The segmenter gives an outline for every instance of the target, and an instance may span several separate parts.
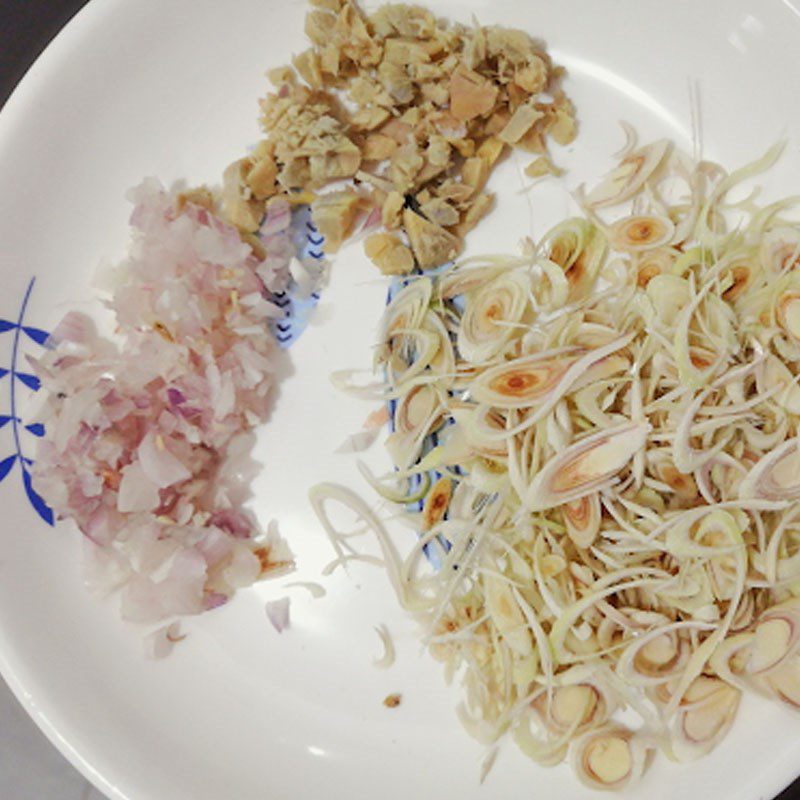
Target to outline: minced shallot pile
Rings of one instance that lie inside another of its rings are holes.
[[[35,486],[60,518],[73,518],[89,542],[89,583],[104,593],[121,588],[121,616],[132,622],[152,623],[174,615],[195,614],[223,604],[238,590],[265,576],[279,574],[293,566],[291,553],[273,528],[264,533],[244,504],[252,471],[249,430],[266,419],[278,349],[266,323],[284,312],[269,301],[267,287],[276,292],[286,285],[292,252],[288,207],[273,206],[262,230],[263,250],[244,242],[238,230],[220,219],[201,198],[167,192],[156,180],[148,180],[131,192],[133,237],[128,257],[106,277],[117,328],[113,339],[99,335],[90,318],[70,311],[51,335],[46,353],[34,363],[47,395],[41,418],[48,428],[35,465]]]

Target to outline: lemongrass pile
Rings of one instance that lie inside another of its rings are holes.
[[[376,363],[386,381],[358,387],[358,392],[391,401],[394,427],[387,444],[397,470],[381,478],[362,471],[383,497],[404,507],[420,536],[410,553],[401,558],[374,513],[353,496],[326,484],[311,494],[338,549],[338,564],[357,556],[351,540],[333,530],[323,508],[331,500],[346,503],[379,537],[389,574],[402,603],[421,620],[429,650],[466,689],[460,719],[473,735],[491,746],[507,733],[536,762],[553,765],[569,757],[583,783],[596,789],[620,789],[640,776],[653,749],[681,761],[707,754],[730,729],[743,691],[753,691],[800,707],[800,386],[800,223],[789,218],[800,197],[759,205],[756,191],[739,198],[741,184],[774,165],[781,147],[730,175],[715,163],[695,161],[664,140],[630,151],[598,187],[577,194],[586,216],[567,220],[524,248],[524,256],[484,258],[409,278],[386,309]]]

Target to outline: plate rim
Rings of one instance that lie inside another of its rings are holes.
[[[34,100],[39,87],[46,83],[48,75],[57,64],[58,59],[68,55],[70,49],[102,13],[108,13],[113,6],[127,6],[127,0],[89,0],[64,24],[24,73],[0,110],[0,147],[10,128],[25,117],[26,105]],[[113,800],[134,800],[135,796],[127,793],[93,766],[91,754],[84,754],[71,743],[60,726],[51,720],[45,709],[40,707],[26,688],[24,679],[13,666],[7,649],[0,647],[0,674],[29,716],[53,746],[84,778]],[[765,799],[774,798],[796,782],[800,787],[800,767],[795,776],[770,774],[763,777],[759,794],[766,792]],[[776,4],[786,6],[799,17],[798,11],[786,0],[775,0]],[[726,0],[715,0],[722,5]]]
[[[99,11],[100,0],[90,0],[74,13],[50,40],[23,74],[0,109],[0,144],[9,128],[25,116],[25,106],[34,96],[54,64],[70,46],[73,39],[77,40],[81,36],[83,26],[88,26]],[[79,751],[50,718],[46,711],[38,706],[25,686],[24,680],[16,671],[5,648],[0,648],[0,675],[24,710],[50,743],[86,780],[113,800],[131,800],[130,796],[113,784],[91,764],[90,758]],[[106,7],[120,0],[104,0]]]

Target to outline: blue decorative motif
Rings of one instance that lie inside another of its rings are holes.
[[[12,358],[10,368],[0,368],[0,381],[8,377],[9,383],[10,414],[0,414],[0,429],[11,428],[15,452],[0,460],[0,482],[10,475],[17,464],[21,469],[23,487],[31,506],[48,525],[54,525],[54,514],[32,486],[31,468],[33,461],[25,455],[23,448],[24,436],[42,437],[45,431],[44,426],[38,423],[24,424],[18,413],[17,396],[18,383],[33,391],[38,391],[41,383],[36,376],[18,369],[20,361],[22,345],[27,339],[40,346],[44,345],[48,337],[48,333],[41,329],[25,325],[24,320],[30,298],[36,279],[32,278],[26,290],[16,322],[0,318],[0,334],[13,332]]]
[[[452,545],[447,539],[441,535],[437,537],[438,547],[431,542],[423,546],[423,552],[430,563],[438,570],[441,566],[441,550],[449,551]],[[394,278],[388,289],[386,301],[388,307],[399,291],[409,285],[410,278]],[[423,441],[421,452],[417,464],[433,449],[439,445],[438,434],[434,429]],[[417,492],[422,485],[424,478],[420,473],[414,473],[409,480],[409,490],[411,494]],[[395,413],[397,405],[397,401],[393,399],[388,401],[390,431],[395,432]],[[452,266],[452,261],[442,266],[416,273],[415,277],[420,274],[432,277],[444,271]],[[410,512],[421,512],[424,507],[424,499],[420,499],[416,503],[408,504],[405,508]],[[427,474],[431,486],[444,475],[437,470],[431,469]],[[455,471],[460,474],[459,467],[454,467]],[[445,424],[452,424],[452,419]]]
[[[283,319],[273,321],[271,328],[281,347],[285,349],[292,345],[308,326],[312,313],[320,298],[316,291],[309,296],[304,296],[295,282],[291,281],[285,292],[274,294],[272,299],[274,303],[284,310],[285,315]],[[312,220],[310,206],[300,206],[294,211],[291,231],[298,259],[302,262],[318,262],[324,259],[324,237],[316,228]]]

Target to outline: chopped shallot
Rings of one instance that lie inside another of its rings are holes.
[[[279,599],[267,602],[265,608],[268,619],[277,632],[281,633],[290,626],[290,598],[284,597]]]
[[[292,556],[275,529],[262,533],[254,516],[242,506],[252,470],[247,431],[267,416],[279,350],[266,324],[272,308],[265,284],[275,291],[285,286],[292,249],[287,227],[274,221],[264,237],[267,261],[259,259],[237,230],[203,206],[179,201],[152,179],[131,191],[133,239],[128,257],[107,277],[113,292],[107,304],[116,316],[116,337],[102,337],[88,317],[70,311],[49,339],[49,349],[34,365],[47,396],[40,417],[48,427],[35,464],[35,486],[60,518],[72,518],[90,541],[91,584],[103,589],[122,587],[122,616],[129,621],[153,623],[173,615],[196,614],[224,604],[237,589],[292,567]]]
[[[176,643],[181,641],[186,638],[186,634],[181,634],[180,622],[174,622],[156,630],[145,637],[143,641],[145,654],[145,658],[157,660],[164,658],[170,654]]]

